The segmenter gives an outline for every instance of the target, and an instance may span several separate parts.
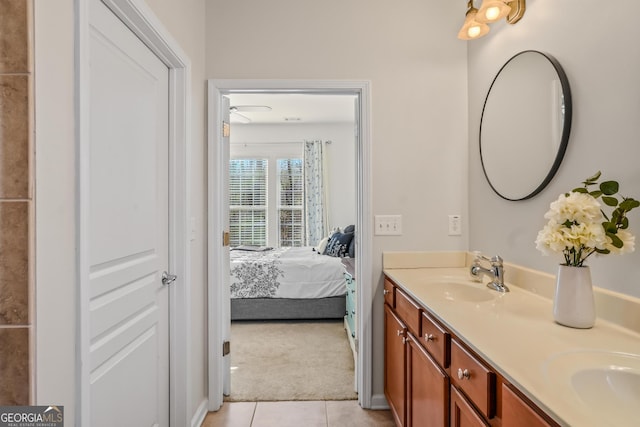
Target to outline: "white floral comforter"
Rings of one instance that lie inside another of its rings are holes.
[[[285,298],[312,299],[343,295],[347,292],[344,275],[345,268],[339,258],[319,254],[310,247],[287,247],[273,249],[262,252],[231,250],[231,298]]]

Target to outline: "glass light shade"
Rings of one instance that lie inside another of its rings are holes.
[[[477,22],[486,23],[490,23],[495,22],[507,16],[511,10],[511,7],[502,0],[484,0],[480,8],[477,13],[476,20]]]
[[[484,23],[478,22],[476,19],[477,9],[473,8],[467,12],[464,24],[458,34],[458,38],[464,40],[470,40],[481,37],[487,34],[490,29],[488,25]]]

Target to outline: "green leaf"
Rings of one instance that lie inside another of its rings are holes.
[[[607,195],[612,195],[617,193],[619,189],[619,185],[618,182],[614,181],[606,181],[602,183],[601,183],[599,187],[602,192]]]
[[[601,171],[598,171],[597,173],[590,177],[586,179],[583,183],[587,185],[590,183],[592,184],[599,179],[601,175]]]
[[[572,192],[581,193],[586,193],[589,191],[585,188],[581,187],[577,188],[576,188],[572,190]]]
[[[611,217],[611,222],[617,224],[621,221],[622,218],[624,218],[624,212],[619,208],[617,208],[612,212]]]
[[[618,223],[619,225],[619,229],[627,229],[629,226],[629,221],[627,217],[624,217],[621,222],[620,220]]]
[[[612,239],[612,245],[617,248],[622,248],[623,246],[623,242],[618,236],[613,233],[606,233],[608,234],[606,235]]]
[[[595,251],[600,254],[609,254],[610,252],[610,250],[608,249],[601,249],[595,248]]]
[[[618,205],[618,201],[617,198],[613,197],[604,196],[603,195],[602,200],[606,205],[614,207]]]
[[[610,233],[615,235],[617,228],[616,224],[612,222],[603,222],[602,225],[608,236]]]
[[[626,212],[627,212],[635,208],[640,207],[640,202],[636,200],[631,198],[627,198],[620,203],[620,208],[621,208]]]
[[[595,190],[597,191],[593,191],[589,193],[591,196],[597,199],[598,198],[603,195],[602,194],[602,193],[603,192]]]

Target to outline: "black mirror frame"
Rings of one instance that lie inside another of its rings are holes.
[[[479,131],[479,144],[480,158],[484,175],[490,187],[497,195],[506,200],[511,201],[520,201],[529,199],[540,193],[550,182],[557,172],[564,157],[568,144],[572,121],[572,100],[571,91],[568,79],[560,63],[551,55],[535,50],[526,50],[518,53],[510,58],[500,69],[494,78],[488,91],[483,106]],[[553,66],[560,80],[564,103],[564,115],[563,128],[559,146],[554,162],[541,184],[529,194],[523,197],[514,199],[505,196],[498,191],[491,182],[486,171],[482,155],[482,124],[489,96],[493,87],[504,68],[513,60],[519,56],[526,53],[534,53],[539,54],[546,58]]]

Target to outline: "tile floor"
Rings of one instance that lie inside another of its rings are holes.
[[[209,413],[205,419],[201,427],[341,427],[395,427],[393,418],[389,411],[383,411],[363,410],[354,399],[349,401],[291,401],[269,402],[225,402],[222,408],[217,412]]]

